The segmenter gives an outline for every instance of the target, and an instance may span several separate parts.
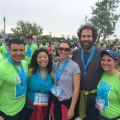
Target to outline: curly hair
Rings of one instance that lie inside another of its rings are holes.
[[[37,61],[37,57],[40,52],[45,52],[47,54],[48,58],[48,63],[47,67],[48,71],[48,74],[50,74],[52,70],[52,59],[47,50],[43,48],[41,48],[36,50],[35,50],[32,56],[30,64],[30,72],[29,70],[30,74],[29,72],[30,75],[37,71],[38,67],[39,67]]]
[[[93,42],[94,44],[97,38],[97,34],[98,36],[97,31],[97,30],[93,25],[89,24],[86,24],[82,26],[78,29],[77,35],[80,41],[81,39],[81,34],[84,29],[92,30],[93,38]]]

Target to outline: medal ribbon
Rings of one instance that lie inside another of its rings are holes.
[[[43,88],[48,75],[48,70],[46,68],[46,75],[43,79],[40,72],[40,69],[38,67],[37,73],[40,83],[41,87]]]
[[[28,45],[27,47],[26,56],[31,57],[32,53],[31,46],[33,45]]]
[[[8,46],[5,45],[6,52],[5,55],[6,58],[9,57],[9,51]]]
[[[95,51],[95,47],[92,47],[92,49],[89,56],[87,61],[85,65],[84,58],[84,49],[81,50],[81,58],[84,70],[85,71],[87,71],[87,69],[94,55]]]
[[[10,63],[13,64],[14,67],[22,81],[24,80],[25,76],[25,74],[23,66],[21,62],[20,63],[20,70],[17,68],[14,62],[11,57],[9,57],[7,58]]]
[[[60,78],[60,77],[62,74],[64,70],[68,64],[69,63],[69,59],[66,59],[63,64],[61,69],[60,70],[58,69],[60,64],[60,60],[58,63],[55,69],[55,76],[57,82]]]

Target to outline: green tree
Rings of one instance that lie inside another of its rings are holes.
[[[101,36],[105,38],[110,35],[114,33],[115,27],[116,24],[120,16],[120,15],[115,13],[117,8],[120,1],[120,0],[104,0],[100,1],[98,0],[98,2],[96,2],[95,7],[92,7],[92,17],[89,19],[92,24],[96,26],[99,31],[98,36],[99,36],[98,39],[98,41]]]
[[[41,36],[43,29],[40,27],[42,26],[40,26],[35,23],[25,22],[21,20],[22,21],[18,21],[17,23],[17,27],[15,28],[11,28],[11,30],[16,37],[23,37],[29,35],[34,35]]]
[[[78,38],[75,36],[73,34],[71,39],[75,41],[78,41]]]

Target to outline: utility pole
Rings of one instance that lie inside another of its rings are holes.
[[[5,40],[6,32],[6,20],[5,16],[3,16],[4,28],[4,38]]]

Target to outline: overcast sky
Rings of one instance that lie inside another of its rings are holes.
[[[0,30],[3,29],[3,16],[7,17],[6,18],[6,32],[10,32],[10,28],[13,27],[13,28],[16,27],[16,23],[20,20],[24,20],[26,22],[36,23],[42,27],[43,28],[43,32],[48,34],[50,31],[54,37],[55,34],[61,36],[62,34],[67,35],[76,35],[77,29],[78,29],[80,25],[85,23],[85,16],[91,17],[91,6],[94,6],[95,2],[99,1],[97,0],[0,0]],[[117,36],[120,36],[120,22],[117,23],[115,34],[116,32]]]

